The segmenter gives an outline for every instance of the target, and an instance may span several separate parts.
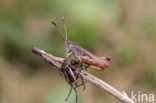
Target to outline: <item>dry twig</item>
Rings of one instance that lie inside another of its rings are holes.
[[[123,94],[113,87],[105,82],[96,77],[89,73],[84,71],[81,71],[80,74],[82,75],[83,79],[93,84],[94,85],[98,86],[99,87],[103,90],[107,92],[118,99],[119,100],[124,103],[136,103],[127,96]],[[33,52],[34,53],[42,57],[48,62],[56,67],[58,68],[56,69],[61,69],[63,62],[64,64],[64,59],[59,57],[56,57],[48,53],[46,53],[46,52],[35,47],[34,46],[32,50]]]

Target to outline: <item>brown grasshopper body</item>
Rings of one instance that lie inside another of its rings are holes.
[[[68,58],[72,55],[79,59],[80,63],[89,65],[89,68],[93,69],[97,71],[102,71],[107,67],[108,67],[110,59],[109,57],[98,57],[86,50],[77,45],[69,40],[68,41],[67,35],[65,22],[63,17],[62,20],[64,24],[65,36],[64,35],[53,21],[52,22],[53,25],[56,26],[56,27],[60,33],[65,38],[65,42],[67,57]]]
[[[102,71],[107,67],[109,66],[109,62],[107,62],[111,60],[110,59],[109,57],[104,58],[102,57],[98,57],[86,50],[77,45],[69,40],[66,40],[65,43],[67,55],[73,55],[79,59],[81,63],[87,64],[91,66],[88,66],[93,69],[98,71]]]

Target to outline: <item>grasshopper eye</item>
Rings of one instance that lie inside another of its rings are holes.
[[[103,59],[105,61],[109,62],[111,59],[111,57],[101,57],[101,59]]]

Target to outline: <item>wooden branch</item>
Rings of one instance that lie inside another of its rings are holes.
[[[32,50],[33,54],[34,52],[35,54],[40,56],[43,57],[44,61],[45,60],[54,66],[58,68],[56,69],[60,69],[63,63],[64,63],[64,59],[62,58],[56,57],[48,53],[46,53],[46,52],[35,47],[33,47]]]
[[[98,86],[99,87],[103,90],[107,92],[118,99],[119,100],[124,103],[136,103],[127,96],[120,92],[116,89],[107,83],[103,81],[89,73],[84,71],[81,71],[80,74],[82,75],[83,79],[89,82],[94,85]],[[46,52],[35,47],[34,46],[32,50],[33,52],[34,53],[42,57],[48,62],[56,67],[58,68],[56,69],[61,69],[63,62],[64,64],[64,59],[59,57],[56,57],[48,53],[46,53]]]

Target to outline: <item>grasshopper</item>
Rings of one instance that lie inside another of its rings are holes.
[[[90,52],[79,46],[74,43],[67,38],[67,33],[65,21],[63,16],[62,18],[62,22],[63,20],[65,34],[61,32],[61,31],[58,27],[54,21],[51,22],[57,29],[64,38],[65,40],[66,53],[67,59],[71,56],[73,55],[75,57],[79,60],[81,64],[89,65],[86,67],[89,68],[90,68],[97,71],[102,71],[109,66],[109,61],[112,59],[109,57],[99,57]]]

